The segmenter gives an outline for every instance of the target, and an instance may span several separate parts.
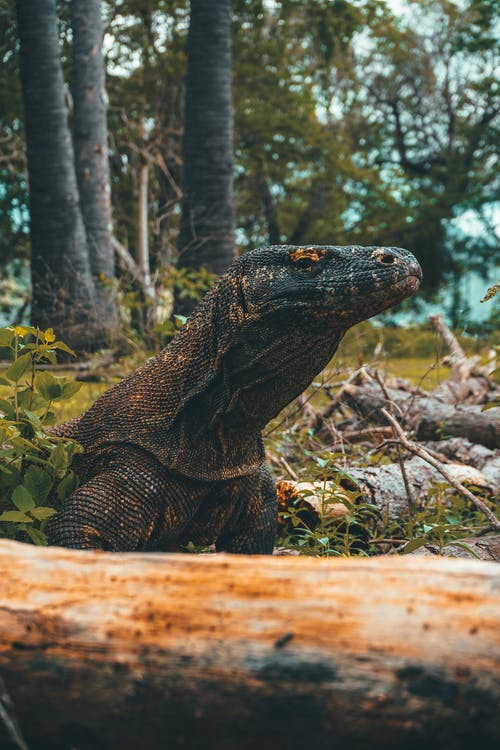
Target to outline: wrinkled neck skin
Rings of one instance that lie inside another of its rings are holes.
[[[252,314],[246,311],[239,292],[239,280],[235,277],[224,292],[210,296],[183,333],[178,336],[177,344],[182,352],[183,338],[189,334],[191,355],[185,367],[196,370],[196,358],[212,373],[203,388],[189,397],[182,411],[197,421],[197,438],[202,438],[202,432],[224,431],[226,440],[257,439],[264,426],[306,388],[331,359],[345,331],[338,328],[334,320],[324,323],[303,312],[302,320],[295,312],[293,324],[290,319],[290,313],[267,314],[263,319],[259,313]],[[193,349],[192,340],[195,329],[200,345]],[[207,349],[206,341],[212,341],[211,352]],[[212,360],[207,363],[207,353]]]

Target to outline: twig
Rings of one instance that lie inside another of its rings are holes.
[[[481,499],[477,497],[453,477],[444,466],[431,455],[428,451],[409,439],[395,418],[385,409],[381,409],[381,413],[383,414],[393,427],[402,445],[410,452],[418,456],[435,468],[448,482],[452,486],[461,494],[472,502],[489,520],[493,529],[500,530],[500,522],[494,514]]]
[[[455,336],[444,321],[442,315],[437,314],[428,316],[430,321],[438,333],[440,334],[450,351],[450,358],[453,365],[467,360],[466,354]]]
[[[283,467],[294,481],[299,481],[299,478],[295,471],[291,468],[287,461],[282,457],[280,457],[282,456],[278,457],[278,461]]]

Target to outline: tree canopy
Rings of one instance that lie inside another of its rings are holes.
[[[424,267],[425,293],[430,297],[469,268],[482,273],[491,265],[497,240],[493,226],[498,207],[498,84],[495,79],[499,10],[493,0],[407,0],[395,10],[391,2],[368,0],[312,0],[300,1],[232,0],[232,21],[236,238],[240,249],[272,242],[401,245],[414,250]],[[147,190],[149,226],[148,240],[153,272],[176,258],[182,194],[182,143],[189,3],[185,0],[112,0],[103,4],[105,15],[105,47],[109,101],[110,159],[115,237],[136,256],[141,164],[146,158],[150,166]],[[0,127],[4,154],[0,163],[0,239],[3,262],[26,255],[27,190],[14,23],[9,0],[0,0],[3,31]],[[69,21],[62,15],[60,29],[63,50],[68,48]],[[71,78],[70,63],[63,56],[67,80]],[[470,231],[466,219],[471,219],[480,230]]]

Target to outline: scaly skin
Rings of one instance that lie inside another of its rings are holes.
[[[51,544],[84,549],[127,550],[174,550],[191,541],[197,545],[215,543],[218,550],[245,553],[272,553],[275,536],[277,510],[275,486],[264,464],[261,430],[279,411],[303,391],[330,360],[346,330],[416,292],[421,279],[421,270],[412,253],[398,248],[314,246],[275,246],[249,252],[237,260],[210,290],[184,328],[164,350],[100,397],[86,413],[54,429],[52,433],[74,438],[82,444],[85,452],[74,461],[81,485],[65,503],[62,511],[51,519],[48,529]]]

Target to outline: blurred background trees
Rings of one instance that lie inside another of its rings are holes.
[[[466,326],[468,299],[462,282],[465,272],[487,275],[498,261],[498,239],[494,227],[498,214],[498,84],[495,72],[499,18],[498,5],[492,0],[391,0],[232,0],[232,21],[234,136],[234,200],[236,243],[239,250],[270,243],[399,244],[414,250],[424,266],[426,298],[440,300],[453,324]],[[168,306],[168,290],[176,279],[197,290],[200,280],[180,272],[177,265],[183,194],[183,145],[189,4],[186,0],[113,0],[102,2],[109,133],[109,156],[115,249],[120,248],[118,276],[123,289],[133,289],[139,279],[149,285],[158,305]],[[18,49],[11,1],[0,0],[2,70],[0,74],[0,248],[3,277],[25,285],[28,254],[28,196]],[[66,81],[73,87],[78,64],[66,3],[62,3],[59,24],[61,59]],[[13,318],[22,298],[7,313]]]

